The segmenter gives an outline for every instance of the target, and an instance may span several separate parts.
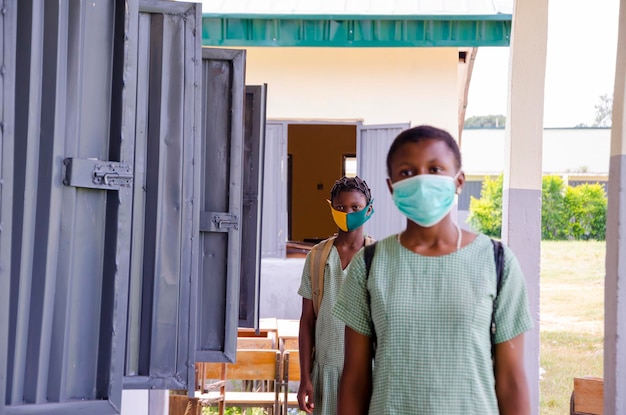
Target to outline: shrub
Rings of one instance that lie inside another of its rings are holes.
[[[601,184],[584,184],[574,187],[565,185],[561,177],[557,176],[543,176],[542,181],[542,221],[541,228],[543,240],[564,240],[568,239],[583,240],[605,240],[606,228],[607,197]],[[472,228],[489,236],[499,238],[501,234],[502,220],[502,199],[503,175],[495,179],[485,178],[482,186],[480,199],[471,197],[470,201],[468,221]]]
[[[568,186],[564,198],[568,224],[568,232],[570,239],[595,240],[604,240],[606,233],[606,222],[607,200],[604,189],[601,185],[597,184],[584,184],[574,187]]]
[[[482,186],[480,200],[471,196],[470,201],[468,221],[472,228],[477,230],[489,236],[499,238],[501,237],[502,217],[502,199],[503,175],[501,174],[495,180],[485,176]]]
[[[559,176],[548,175],[542,178],[542,240],[561,240],[566,239],[568,224],[567,218],[564,211],[565,185],[563,179]]]

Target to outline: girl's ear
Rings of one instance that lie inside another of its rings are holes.
[[[459,171],[458,176],[456,180],[456,194],[461,194],[463,188],[465,183],[465,175],[463,170]]]
[[[390,179],[391,178],[387,178],[386,180],[388,188],[391,194],[393,194],[393,190],[392,183]]]

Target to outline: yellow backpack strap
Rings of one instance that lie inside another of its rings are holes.
[[[310,273],[312,293],[312,297],[314,313],[317,318],[323,295],[324,285],[324,274],[326,262],[335,240],[336,236],[333,236],[319,243],[312,248],[311,252],[310,269]]]

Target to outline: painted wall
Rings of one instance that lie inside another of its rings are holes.
[[[428,123],[446,129],[457,136],[458,94],[458,48],[247,48],[246,83],[250,85],[268,83],[267,117],[271,119],[290,119],[361,120],[366,124],[409,122],[413,125]]]
[[[335,181],[343,175],[343,155],[356,154],[356,125],[293,124],[288,126],[288,153],[291,157],[292,174],[291,179],[291,240],[324,239],[336,232],[336,226],[332,220],[326,200],[330,198],[330,191]]]

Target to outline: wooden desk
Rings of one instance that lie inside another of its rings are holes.
[[[277,319],[277,332],[279,348],[282,351],[292,349],[298,350],[298,344],[299,326],[300,322],[299,320],[283,319]]]
[[[264,318],[259,320],[259,329],[258,333],[254,328],[249,328],[239,327],[237,337],[268,337],[274,340],[275,347],[277,348],[277,318]]]

